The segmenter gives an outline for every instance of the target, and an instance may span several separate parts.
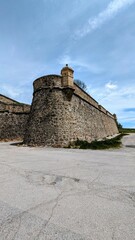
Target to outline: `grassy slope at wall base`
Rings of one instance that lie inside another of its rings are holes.
[[[121,134],[122,133],[135,133],[135,129],[129,128],[123,128],[119,130]]]
[[[111,139],[108,139],[100,141],[93,141],[90,143],[86,141],[83,141],[78,139],[77,141],[73,142],[70,144],[69,144],[68,148],[72,148],[85,149],[102,150],[102,149],[119,148],[120,148],[122,144],[121,141],[122,137],[128,134],[121,134]]]

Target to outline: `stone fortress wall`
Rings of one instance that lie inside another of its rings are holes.
[[[30,105],[20,103],[3,95],[0,94],[0,140],[4,140],[23,139],[25,131],[27,121],[30,110]]]
[[[78,139],[82,140],[86,140],[90,142],[93,140],[106,138],[108,136],[112,136],[118,133],[116,122],[116,117],[109,112],[96,101],[88,94],[84,91],[76,84],[74,83],[73,76],[73,70],[67,66],[61,70],[61,75],[49,75],[39,78],[33,82],[34,87],[33,100],[24,138],[24,143],[31,145],[43,145],[57,147],[66,147],[69,143]]]

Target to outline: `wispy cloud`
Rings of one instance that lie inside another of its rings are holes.
[[[72,66],[72,67],[76,67],[77,71],[81,70],[79,71],[85,70],[95,74],[99,74],[99,73],[103,72],[103,69],[96,64],[94,63],[89,63],[85,62],[85,60],[77,58],[76,60],[75,58],[73,59],[67,54],[66,54],[64,55],[59,58],[58,59],[58,63],[62,65],[68,64]]]
[[[131,5],[134,3],[135,3],[135,0],[112,0],[109,4],[104,11],[100,12],[98,15],[93,18],[91,18],[89,19],[87,24],[81,29],[76,32],[76,37],[83,37],[88,34],[94,30],[98,28],[106,22],[113,18],[115,15],[119,13],[122,9]]]
[[[109,89],[109,92],[107,87],[106,89],[106,85],[108,85],[108,83],[101,88],[102,87],[93,88],[89,89],[90,94],[95,95],[97,101],[101,101],[104,103],[102,104],[107,104],[109,102],[116,102],[118,98],[120,100],[117,103],[117,105],[112,105],[116,108],[118,107],[123,108],[123,104],[125,107],[126,108],[134,108],[135,90],[135,86],[133,85],[130,87],[125,86],[121,87],[121,86],[118,87],[117,85],[114,84],[114,86],[117,86],[112,89]],[[113,87],[113,83],[111,83],[112,86],[110,87]]]
[[[117,85],[113,83],[111,81],[105,84],[105,88],[109,90],[115,90],[117,87]]]

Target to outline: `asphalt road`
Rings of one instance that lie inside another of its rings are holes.
[[[135,240],[135,134],[130,135],[123,138],[123,148],[116,150],[110,150],[104,151],[61,149],[37,148],[19,147],[10,145],[10,143],[0,143],[0,240],[71,240]]]

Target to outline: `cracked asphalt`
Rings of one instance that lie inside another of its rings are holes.
[[[11,145],[10,143],[0,143],[0,240],[67,240],[135,240],[135,134],[123,137],[123,146],[121,149],[96,151],[90,150],[39,148],[19,147]]]

